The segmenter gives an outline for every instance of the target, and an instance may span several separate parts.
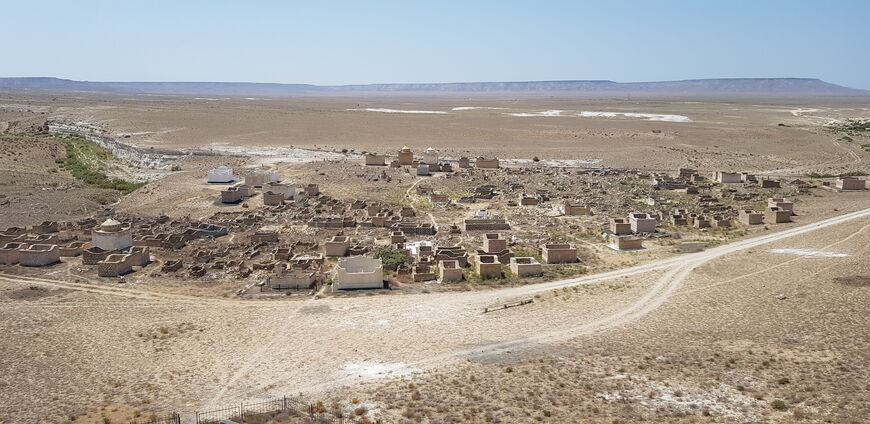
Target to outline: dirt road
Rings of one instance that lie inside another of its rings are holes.
[[[118,287],[101,283],[70,282],[2,275],[0,281],[7,285],[35,285],[77,291],[78,295],[29,303],[7,302],[8,328],[13,330],[37,316],[45,317],[39,331],[51,335],[52,346],[76,339],[73,330],[84,328],[100,365],[92,371],[122,381],[132,379],[130,363],[165,395],[159,405],[183,412],[218,407],[234,402],[285,393],[316,392],[361,381],[407,374],[419,370],[438,368],[465,360],[497,360],[507,352],[518,352],[630,324],[665,304],[700,266],[725,255],[861,219],[864,223],[854,237],[864,237],[870,209],[864,210],[690,254],[595,275],[496,290],[388,296],[362,296],[301,301],[244,301],[157,293],[139,287]],[[594,299],[594,306],[542,300],[528,306],[483,315],[485,306],[574,286],[602,287],[630,280],[633,288],[625,292],[611,291]],[[136,336],[166,328],[176,328],[182,324],[202,328],[202,332],[187,332],[161,342],[159,352]],[[74,350],[54,350],[54,362],[79,364],[83,357]],[[58,323],[60,329],[42,328]]]

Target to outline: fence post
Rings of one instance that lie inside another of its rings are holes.
[[[287,397],[285,394],[283,397],[283,409],[281,410],[286,411],[287,409]]]

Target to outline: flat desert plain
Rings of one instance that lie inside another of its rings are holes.
[[[144,147],[198,149],[255,154],[272,154],[291,146],[339,151],[346,149],[393,154],[406,145],[418,152],[433,145],[449,156],[488,156],[593,161],[597,166],[670,170],[682,166],[703,169],[735,169],[747,171],[822,172],[836,170],[855,171],[868,153],[858,145],[839,141],[840,136],[825,130],[823,125],[831,121],[870,116],[870,101],[862,97],[824,98],[730,98],[709,100],[591,99],[480,96],[324,98],[259,98],[82,94],[61,96],[8,94],[0,96],[0,104],[6,110],[25,110],[42,117],[101,125],[120,140]]]

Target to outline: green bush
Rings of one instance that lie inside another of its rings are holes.
[[[65,140],[66,158],[54,160],[58,163],[74,177],[87,185],[129,193],[143,186],[144,183],[131,182],[116,178],[112,178],[103,173],[99,164],[113,159],[111,152],[83,139]]]
[[[773,400],[770,405],[773,409],[782,411],[787,409],[787,407],[786,403],[782,400]]]
[[[410,263],[412,258],[403,251],[387,248],[382,249],[374,253],[373,257],[377,259],[381,259],[384,265],[397,265]]]

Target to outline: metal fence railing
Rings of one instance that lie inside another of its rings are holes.
[[[180,415],[176,413],[173,413],[162,417],[155,418],[143,424],[181,424],[181,420]]]
[[[284,397],[260,401],[244,403],[234,406],[207,411],[195,411],[195,424],[216,424],[223,420],[230,420],[240,422],[245,422],[245,418],[263,414],[286,412],[298,417],[307,418],[310,423],[323,424],[362,424],[370,421],[339,411],[331,412],[319,404],[312,404],[299,397]],[[167,422],[167,424],[181,424],[174,422]],[[161,422],[156,424],[165,424]]]
[[[366,418],[357,416],[352,412],[346,412],[336,407],[328,408],[321,403],[313,404],[300,397],[293,397],[283,396],[283,397],[251,402],[245,402],[232,406],[206,411],[196,411],[193,421],[186,420],[185,423],[206,424],[217,424],[224,420],[229,420],[239,423],[244,423],[250,421],[252,417],[271,414],[286,413],[291,416],[302,418],[306,423],[315,424],[368,424],[374,422]],[[137,424],[182,424],[181,416],[176,412],[170,414]],[[263,417],[253,420],[259,422]],[[380,423],[379,419],[373,423]]]

